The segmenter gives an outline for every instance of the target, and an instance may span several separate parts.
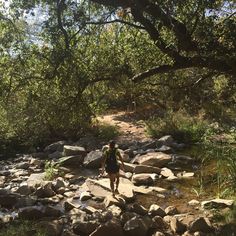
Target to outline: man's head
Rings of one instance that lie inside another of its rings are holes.
[[[116,144],[114,140],[110,140],[109,142],[109,146],[111,149],[115,148],[115,144]]]

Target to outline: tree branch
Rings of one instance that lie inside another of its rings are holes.
[[[133,23],[118,19],[114,19],[116,20],[105,21],[91,22],[87,22],[84,24],[98,25],[102,25],[116,23],[120,23],[124,24],[140,29],[145,30],[145,27],[144,27],[140,25],[133,24]]]
[[[132,81],[135,83],[139,82],[149,77],[157,74],[166,73],[177,70],[191,67],[191,64],[186,62],[181,64],[177,63],[176,63],[172,65],[163,65],[156,67],[150,69],[146,71],[136,75],[132,78]]]

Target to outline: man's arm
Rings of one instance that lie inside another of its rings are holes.
[[[102,168],[101,173],[103,176],[105,169],[105,164],[107,156],[106,152],[105,152],[102,157],[101,168]]]
[[[123,159],[119,151],[117,149],[117,155],[119,159],[122,164],[122,168],[123,172],[125,170],[124,166],[125,168],[124,164]]]

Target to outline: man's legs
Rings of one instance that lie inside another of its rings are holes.
[[[119,193],[118,189],[119,185],[119,173],[120,172],[116,173],[115,178],[116,176],[116,187],[115,192],[118,193]]]
[[[114,194],[114,186],[115,176],[116,178],[115,174],[109,174],[110,182],[110,186],[113,196]]]

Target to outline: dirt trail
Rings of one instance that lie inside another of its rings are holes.
[[[145,131],[145,125],[143,121],[136,118],[134,113],[126,112],[117,112],[117,113],[105,115],[98,117],[98,120],[103,123],[116,126],[118,129],[119,133],[120,133],[116,139],[117,143],[125,143],[142,142],[147,141],[152,139],[147,136],[147,135]]]

